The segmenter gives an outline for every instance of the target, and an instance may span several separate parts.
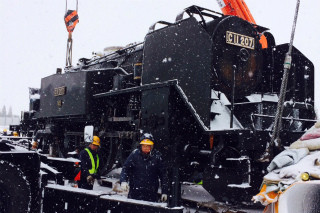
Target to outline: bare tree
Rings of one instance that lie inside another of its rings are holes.
[[[2,109],[2,111],[1,115],[4,117],[6,117],[7,113],[6,115],[6,106],[4,105]]]
[[[12,117],[13,116],[12,111],[12,107],[10,105],[9,110],[9,111],[7,115],[8,117]]]

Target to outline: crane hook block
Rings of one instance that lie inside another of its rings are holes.
[[[68,10],[65,15],[64,18],[67,30],[70,33],[72,33],[76,25],[79,21],[79,18],[76,10]]]

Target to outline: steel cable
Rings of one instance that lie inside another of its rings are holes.
[[[298,14],[299,12],[300,0],[297,0],[296,8],[295,13],[294,20],[291,33],[291,37],[288,51],[285,58],[284,63],[284,71],[280,90],[279,99],[278,101],[273,130],[273,132],[270,143],[267,143],[266,148],[266,149],[263,155],[259,160],[262,161],[270,161],[271,154],[271,150],[275,143],[277,147],[281,147],[280,135],[279,135],[282,125],[282,117],[287,85],[288,81],[289,71],[291,67],[292,55],[291,57],[293,43],[295,32]]]

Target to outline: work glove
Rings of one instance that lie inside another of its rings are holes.
[[[94,177],[90,175],[87,177],[87,183],[90,185],[94,185]]]
[[[129,191],[129,186],[127,182],[123,182],[122,181],[121,186],[122,191],[126,192]]]
[[[167,200],[167,194],[162,194],[161,197],[161,202],[166,202]]]

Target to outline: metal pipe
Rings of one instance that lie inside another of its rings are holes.
[[[234,104],[235,88],[235,77],[236,67],[237,69],[236,65],[233,65],[232,78],[232,92],[231,107],[230,125],[230,128],[233,128],[233,122],[234,108]]]

